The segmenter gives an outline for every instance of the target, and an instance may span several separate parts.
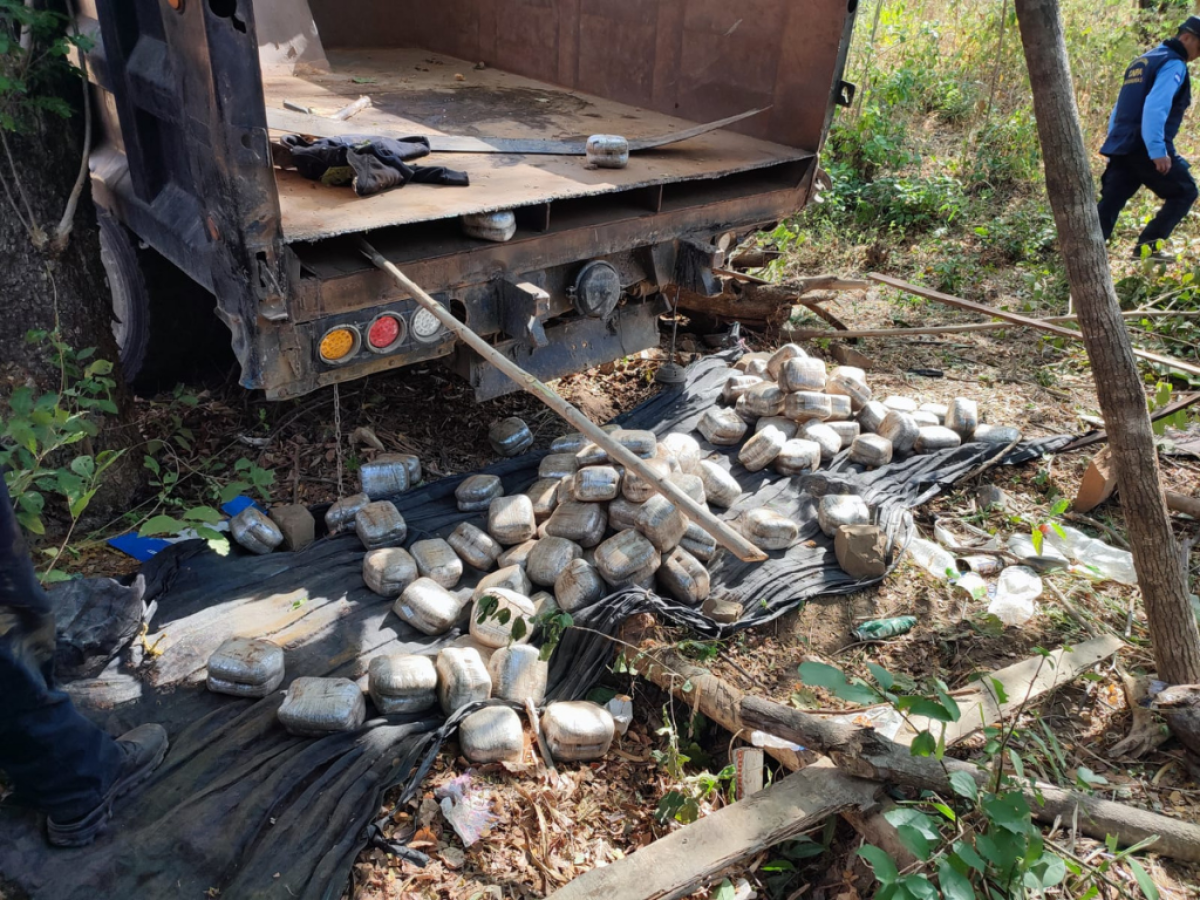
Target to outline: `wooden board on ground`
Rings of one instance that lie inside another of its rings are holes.
[[[815,827],[832,814],[873,804],[881,785],[844,775],[825,761],[787,777],[764,790],[674,832],[614,864],[588,872],[551,894],[547,900],[592,900],[596,898],[619,898],[623,900],[668,900],[687,896],[723,869],[766,848]]]
[[[1067,684],[1099,662],[1114,655],[1125,643],[1115,635],[1104,635],[1084,642],[1069,649],[1058,649],[1044,658],[1038,655],[997,671],[979,681],[980,693],[969,700],[958,699],[961,715],[958,721],[946,724],[945,743],[950,746],[988,725],[998,722],[1025,703]],[[916,730],[907,723],[894,738],[899,743],[910,743],[921,730],[929,729],[936,737],[941,733],[942,723],[918,716],[911,716],[910,721]],[[992,683],[993,679],[1000,682],[1007,699],[1002,704]]]

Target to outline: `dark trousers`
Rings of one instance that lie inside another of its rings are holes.
[[[1188,164],[1182,157],[1174,155],[1170,172],[1164,175],[1159,173],[1146,152],[1142,150],[1136,153],[1110,157],[1101,182],[1101,196],[1098,206],[1103,233],[1106,241],[1110,238],[1121,210],[1139,189],[1145,186],[1164,201],[1162,208],[1142,232],[1138,239],[1138,247],[1149,244],[1153,250],[1159,241],[1165,241],[1188,213],[1198,196],[1197,186],[1190,173]]]
[[[124,756],[114,739],[78,713],[67,694],[55,688],[53,673],[55,625],[49,601],[37,581],[15,521],[11,502],[0,472],[0,766],[14,790],[13,800],[43,811],[64,822],[80,817],[96,806],[116,778]]]

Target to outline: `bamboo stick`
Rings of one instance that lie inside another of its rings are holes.
[[[361,237],[358,242],[359,250],[377,267],[388,274],[445,327],[515,383],[550,407],[573,428],[585,435],[612,458],[651,484],[689,519],[699,525],[719,543],[745,562],[759,562],[768,558],[763,551],[696,502],[673,483],[661,477],[642,460],[593,423],[547,385],[505,357],[450,313]]]
[[[906,327],[871,329],[852,329],[831,331],[827,329],[789,329],[788,334],[791,340],[806,340],[828,338],[838,340],[864,338],[897,338],[911,336],[968,333],[1023,327],[1010,321],[971,323],[918,327]],[[1162,311],[1124,311],[1121,317],[1134,319],[1144,317],[1195,317],[1197,313],[1174,313]],[[1034,321],[1053,323],[1075,322],[1079,317],[1071,315],[1045,317]]]
[[[972,311],[1075,340],[1083,340],[1080,332],[1041,320],[994,308],[876,273],[870,273],[867,278],[882,284],[953,307]],[[1142,359],[1192,374],[1200,375],[1200,367],[1177,359],[1133,348],[1134,355]]]

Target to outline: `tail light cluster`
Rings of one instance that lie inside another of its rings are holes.
[[[411,340],[419,344],[431,344],[443,337],[445,330],[434,314],[418,306],[413,312],[383,312],[362,323],[341,323],[328,328],[319,339],[317,350],[320,360],[329,366],[347,365],[365,350],[373,354],[382,355],[395,352]]]

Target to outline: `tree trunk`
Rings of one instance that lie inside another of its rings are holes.
[[[44,344],[27,344],[23,337],[31,329],[52,331],[57,323],[65,342],[78,349],[97,347],[97,356],[117,363],[117,351],[112,332],[111,301],[101,260],[95,212],[87,178],[75,213],[72,232],[63,248],[36,248],[25,226],[30,220],[49,236],[63,215],[84,158],[83,86],[79,76],[62,67],[45,90],[69,104],[73,114],[68,118],[44,111],[26,117],[31,126],[23,132],[5,132],[12,163],[0,148],[0,176],[10,185],[20,216],[3,193],[0,198],[4,214],[0,216],[0,276],[7,312],[0,320],[0,338],[5,364],[35,375],[39,381],[58,380],[57,364],[51,359]],[[32,52],[43,52],[46,47],[34,45]]]
[[[1034,97],[1034,105],[1045,165],[1047,190],[1055,217],[1063,258],[1112,447],[1134,560],[1145,605],[1159,677],[1173,684],[1200,682],[1200,637],[1191,608],[1160,483],[1159,467],[1143,386],[1122,320],[1100,227],[1091,172],[1079,121],[1057,0],[1015,0]]]
[[[6,310],[0,321],[0,415],[8,410],[4,401],[17,386],[32,385],[36,391],[58,389],[61,376],[59,361],[46,342],[26,342],[30,330],[59,331],[64,341],[75,349],[96,348],[94,358],[112,361],[117,387],[113,398],[122,413],[104,420],[102,436],[75,448],[84,453],[127,446],[134,437],[126,416],[129,394],[119,370],[119,357],[113,333],[111,297],[101,259],[95,209],[86,175],[69,229],[58,230],[82,168],[86,172],[86,128],[84,83],[80,75],[63,64],[46,64],[48,37],[31,46],[38,74],[36,94],[65,102],[71,113],[65,117],[45,109],[34,110],[26,100],[0,95],[0,112],[16,114],[18,129],[0,132],[0,179],[8,189],[0,191],[0,286]],[[93,500],[92,511],[127,501],[131,490],[141,483],[140,465],[130,457],[106,472],[106,489]],[[16,26],[0,18],[0,27],[13,37],[13,49],[0,56],[0,76],[11,76],[23,63],[16,49]],[[38,0],[34,8],[67,13],[63,0]]]

